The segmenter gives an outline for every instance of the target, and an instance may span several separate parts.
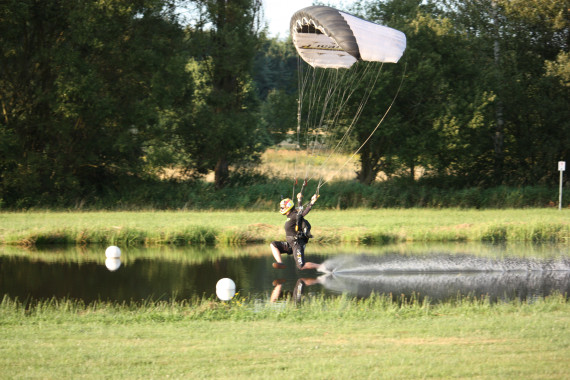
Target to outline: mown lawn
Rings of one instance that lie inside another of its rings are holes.
[[[417,304],[399,304],[380,297],[362,301],[340,298],[332,300],[317,299],[300,304],[259,304],[250,300],[235,300],[229,304],[208,300],[177,304],[108,305],[100,304],[87,307],[69,302],[53,302],[26,309],[6,300],[0,305],[0,356],[1,378],[253,378],[257,379],[278,378],[295,379],[307,377],[322,379],[469,378],[566,379],[570,370],[568,355],[570,344],[570,305],[563,297],[553,296],[548,299],[525,303],[490,304],[483,301],[462,301],[428,306]]]

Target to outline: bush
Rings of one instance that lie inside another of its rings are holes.
[[[231,177],[229,185],[224,189],[216,190],[213,184],[203,181],[177,181],[130,177],[123,178],[102,188],[100,192],[87,195],[81,198],[67,197],[62,194],[57,194],[50,197],[45,195],[34,197],[23,193],[20,198],[0,202],[0,208],[6,210],[15,210],[44,208],[57,209],[114,210],[139,210],[150,209],[165,210],[170,209],[217,210],[276,210],[281,197],[294,197],[301,187],[298,183],[293,190],[293,180],[266,176],[254,173],[240,172]],[[434,181],[422,181],[412,182],[402,179],[396,179],[369,185],[364,185],[355,181],[340,181],[327,183],[320,191],[321,197],[319,201],[320,207],[334,209],[361,208],[408,208],[419,207],[442,208],[452,207],[467,208],[510,208],[558,206],[558,189],[541,186],[480,188],[478,187],[460,188],[437,186]],[[310,181],[305,191],[306,199],[316,191],[316,181]],[[568,207],[570,197],[566,191],[563,202],[564,207]]]

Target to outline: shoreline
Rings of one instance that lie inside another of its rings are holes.
[[[276,212],[262,211],[221,211],[199,212],[157,211],[153,212],[46,212],[0,213],[0,245],[10,245],[32,247],[55,245],[83,245],[159,246],[163,245],[184,246],[192,245],[224,247],[266,243],[283,239],[283,228],[284,218]],[[314,242],[321,244],[341,244],[378,245],[407,242],[525,242],[570,244],[570,219],[568,212],[548,209],[472,210],[450,209],[315,210],[307,216],[313,227]]]

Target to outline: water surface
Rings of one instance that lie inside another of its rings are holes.
[[[310,245],[307,250],[307,259],[324,265],[327,273],[296,270],[291,258],[284,258],[288,269],[278,270],[271,268],[272,258],[267,245],[228,249],[172,248],[123,248],[120,260],[105,260],[105,247],[76,248],[55,248],[36,250],[27,250],[10,247],[0,247],[0,294],[23,300],[32,299],[68,298],[82,300],[87,303],[98,300],[114,301],[187,299],[195,297],[216,297],[216,284],[219,279],[227,277],[235,281],[239,297],[248,296],[269,300],[272,296],[276,298],[348,295],[367,298],[371,293],[390,294],[394,297],[428,297],[432,300],[442,300],[464,296],[487,296],[494,300],[526,299],[546,296],[554,292],[570,294],[570,247],[566,245],[542,245],[428,244],[416,245],[408,244],[378,247],[345,246],[341,247]]]

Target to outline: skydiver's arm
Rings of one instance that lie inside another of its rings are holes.
[[[319,195],[316,194],[312,196],[311,200],[304,208],[299,214],[303,217],[307,215],[315,203],[319,196]]]

